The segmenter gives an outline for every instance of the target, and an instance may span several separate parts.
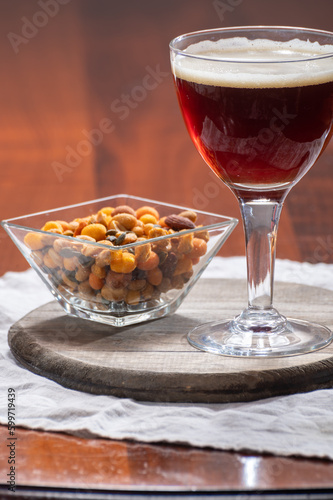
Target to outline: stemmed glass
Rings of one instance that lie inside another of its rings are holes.
[[[275,252],[278,223],[284,199],[290,190],[311,167],[325,148],[333,132],[333,33],[299,28],[258,26],[209,30],[186,34],[176,38],[170,43],[171,63],[179,103],[187,127],[193,142],[207,164],[234,193],[239,202],[245,232],[248,287],[248,307],[235,319],[201,325],[189,333],[188,340],[194,347],[214,353],[238,356],[282,356],[306,353],[326,346],[332,339],[332,332],[323,325],[283,317],[272,305]]]

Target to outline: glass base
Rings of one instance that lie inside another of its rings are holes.
[[[333,333],[326,327],[318,324],[305,321],[287,318],[280,316],[281,322],[274,329],[268,326],[260,327],[252,325],[245,326],[241,316],[235,319],[222,322],[215,322],[204,324],[193,329],[188,335],[188,340],[191,345],[198,349],[215,354],[234,356],[261,357],[273,357],[299,355],[311,352],[327,346],[333,340]]]

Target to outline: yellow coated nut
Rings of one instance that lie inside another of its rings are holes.
[[[69,223],[65,221],[61,220],[57,220],[56,222],[60,224],[62,228],[63,232],[69,230],[70,228]]]
[[[94,224],[89,224],[82,229],[81,234],[81,235],[88,236],[95,239],[96,241],[103,240],[105,239],[106,235],[106,228],[103,224],[97,223],[92,223]]]
[[[144,224],[143,228],[144,232],[144,235],[148,237],[149,232],[154,228],[154,224],[150,223],[146,223],[148,224]]]
[[[102,211],[105,215],[110,216],[111,216],[114,210],[114,208],[112,207],[103,207],[100,211],[101,213]]]
[[[144,231],[142,226],[136,225],[137,226],[133,227],[132,231],[138,236],[136,237],[142,237],[144,235]]]
[[[133,254],[126,252],[120,252],[112,261],[110,265],[111,270],[115,272],[127,274],[127,273],[131,273],[135,268],[136,266],[136,262],[135,257]]]
[[[63,232],[63,228],[60,222],[56,221],[50,221],[46,223],[42,228],[43,231],[48,231],[52,229],[56,229],[60,231],[61,234]]]
[[[43,248],[44,244],[41,237],[42,235],[38,233],[27,233],[24,238],[24,244],[29,248],[32,250],[39,250]]]
[[[148,214],[153,215],[158,221],[159,217],[159,213],[154,207],[148,206],[143,206],[136,210],[136,215],[139,220],[143,215]]]
[[[151,214],[147,214],[147,213],[143,215],[138,219],[145,224],[157,224],[158,219],[153,215]]]

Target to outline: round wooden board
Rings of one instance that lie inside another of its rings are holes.
[[[227,357],[201,352],[188,345],[186,334],[193,327],[207,321],[232,317],[246,305],[246,283],[238,280],[208,280],[200,279],[175,315],[125,328],[118,328],[71,317],[65,314],[55,301],[36,309],[12,326],[8,335],[10,348],[19,362],[33,372],[49,378],[66,387],[95,394],[104,394],[158,402],[191,402],[212,403],[246,401],[299,392],[305,392],[321,388],[333,387],[333,345],[307,355],[265,359]],[[283,314],[322,323],[333,329],[333,292],[322,289],[293,284],[277,283],[275,289],[275,304]]]

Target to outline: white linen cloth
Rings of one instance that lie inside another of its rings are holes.
[[[88,394],[65,388],[50,380],[32,373],[18,365],[8,348],[7,333],[10,326],[28,312],[53,298],[32,269],[22,273],[7,272],[0,280],[1,323],[0,328],[0,424],[8,424],[8,387],[16,390],[16,425],[28,428],[52,431],[61,431],[86,438],[99,437],[114,439],[128,439],[154,443],[158,442],[179,443],[195,446],[237,451],[246,450],[284,455],[295,455],[333,459],[333,389],[313,391],[309,393],[284,396],[246,403],[210,404],[150,403],[112,397]],[[333,290],[333,265],[301,263],[277,259],[275,276],[277,281],[289,281],[327,288]],[[202,278],[245,278],[245,261],[244,257],[221,258],[217,257],[211,262]]]

